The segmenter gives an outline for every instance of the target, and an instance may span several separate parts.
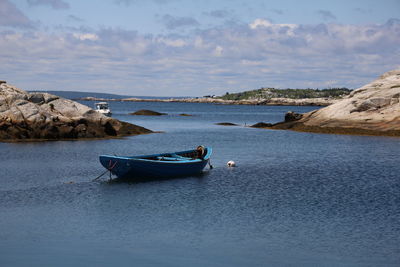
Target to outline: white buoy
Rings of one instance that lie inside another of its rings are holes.
[[[231,160],[227,162],[227,166],[230,167],[235,167],[236,165],[236,163],[232,160]]]

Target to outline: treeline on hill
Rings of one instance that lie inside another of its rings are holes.
[[[259,89],[246,91],[238,93],[231,93],[227,92],[224,96],[218,97],[225,100],[234,100],[257,99],[283,98],[297,99],[308,98],[339,98],[349,94],[353,90],[346,88],[340,88],[318,89],[286,89],[264,88]]]

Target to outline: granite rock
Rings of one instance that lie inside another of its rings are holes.
[[[52,140],[65,139],[90,138],[102,138],[151,133],[151,131],[142,127],[117,120],[103,115],[86,106],[71,100],[65,99],[51,94],[38,92],[34,93],[29,93],[14,86],[4,83],[0,83],[0,141],[37,140],[48,139]]]
[[[400,70],[393,70],[384,74],[374,81],[354,91],[348,96],[336,103],[324,108],[304,114],[302,118],[297,121],[280,123],[273,126],[276,129],[290,129],[302,131],[329,133],[358,134],[377,135],[400,136]]]

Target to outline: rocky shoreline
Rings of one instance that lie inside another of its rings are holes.
[[[259,123],[250,127],[283,130],[291,130],[307,132],[339,134],[394,136],[400,136],[400,70],[394,70],[384,74],[376,80],[354,91],[342,99],[321,98],[297,99],[278,98],[251,100],[224,100],[216,98],[152,99],[127,98],[121,99],[108,99],[89,97],[82,98],[78,100],[97,101],[165,102],[207,103],[239,105],[277,105],[296,106],[303,105],[328,106],[302,115],[291,112],[287,113],[283,122],[273,124],[267,123]],[[152,131],[139,126],[120,121],[103,115],[82,104],[47,93],[29,93],[8,84],[4,81],[0,81],[0,141],[22,141],[101,138],[110,138],[131,135],[151,133]],[[154,111],[143,110],[133,115],[165,115]],[[220,123],[220,125],[233,126],[228,123]],[[181,114],[186,117],[189,114]]]
[[[354,91],[348,96],[336,103],[324,108],[303,114],[298,114],[295,116],[288,116],[293,119],[287,119],[283,122],[262,128],[285,130],[292,130],[306,132],[337,134],[366,135],[387,136],[400,136],[400,70],[394,70],[386,73],[381,76],[376,80]]]
[[[217,98],[206,97],[200,98],[180,98],[158,99],[132,98],[120,98],[122,99],[113,98],[109,99],[105,98],[84,97],[80,98],[76,98],[73,100],[90,101],[109,101],[132,102],[171,102],[194,103],[210,103],[214,104],[237,105],[260,105],[283,106],[327,106],[338,102],[341,99],[331,98],[310,98],[298,99],[282,98],[260,99],[238,100],[225,100]]]
[[[14,86],[8,84],[4,81],[0,81],[0,141],[12,142],[17,141],[65,140],[111,138],[133,135],[151,133],[151,130],[132,124],[107,117],[82,104],[54,95],[46,93],[29,93]]]

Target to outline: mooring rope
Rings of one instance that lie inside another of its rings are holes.
[[[112,166],[112,162],[110,159],[109,164],[109,166],[106,171],[91,181],[95,181],[104,175],[108,172],[110,172],[110,181],[111,179],[111,173],[112,169],[116,166],[117,162],[116,160],[115,162]]]
[[[95,181],[101,177],[109,171],[108,168],[106,171],[91,181]]]

